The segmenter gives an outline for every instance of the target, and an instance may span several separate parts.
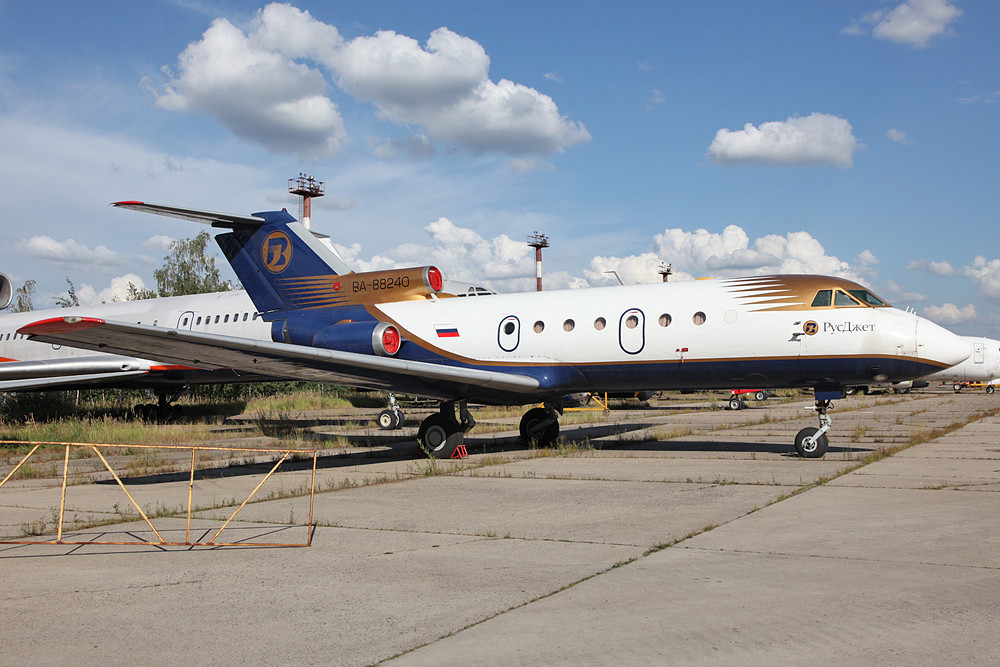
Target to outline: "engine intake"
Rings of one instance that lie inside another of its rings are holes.
[[[0,273],[0,310],[7,308],[12,303],[13,293],[13,288],[10,279],[4,274]]]

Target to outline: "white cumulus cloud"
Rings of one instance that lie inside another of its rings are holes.
[[[157,104],[165,109],[210,114],[237,136],[260,144],[274,152],[293,153],[336,152],[347,136],[337,106],[326,96],[327,82],[320,71],[294,61],[274,49],[265,47],[270,42],[267,21],[274,21],[274,16],[299,11],[285,5],[286,12],[264,11],[253,24],[264,35],[259,40],[254,33],[249,37],[225,19],[215,19],[198,42],[190,44],[180,55],[176,75],[170,74],[163,93],[157,96]],[[298,39],[290,43],[298,47]]]
[[[971,278],[979,295],[991,301],[1000,302],[1000,259],[987,260],[984,256],[977,256],[971,265],[964,268],[963,273]]]
[[[72,239],[64,241],[58,241],[49,236],[42,235],[15,242],[14,247],[18,252],[28,256],[52,262],[68,268],[78,268],[101,271],[109,268],[126,264],[128,259],[124,256],[102,245],[91,248]]]
[[[853,134],[851,124],[845,119],[821,113],[814,113],[806,117],[793,116],[784,121],[774,121],[762,123],[759,128],[748,122],[742,130],[719,129],[708,151],[708,157],[713,162],[721,164],[739,164],[758,163],[791,166],[828,164],[843,167],[850,167],[853,163],[853,154],[860,144]]]
[[[176,69],[157,97],[157,103],[166,109],[211,114],[236,135],[277,152],[316,154],[336,152],[348,137],[339,109],[329,95],[334,87],[360,101],[373,103],[380,118],[401,127],[421,126],[430,140],[448,142],[475,153],[495,152],[509,155],[550,154],[591,139],[584,125],[562,116],[551,98],[532,88],[503,79],[496,83],[489,78],[489,58],[480,43],[442,27],[432,32],[424,46],[411,37],[387,30],[345,41],[337,29],[288,4],[270,3],[253,18],[246,33],[223,18],[216,19],[197,42],[190,44],[180,55]]]
[[[729,225],[719,234],[702,229],[690,232],[677,228],[669,229],[655,236],[652,252],[625,257],[595,257],[585,275],[591,283],[609,283],[615,281],[604,273],[615,269],[625,282],[646,283],[662,280],[658,271],[661,261],[671,264],[673,271],[672,280],[681,280],[702,277],[728,277],[775,273],[798,273],[835,275],[857,280],[860,276],[848,263],[826,253],[821,243],[805,231],[759,237],[752,242],[744,230],[736,225]]]
[[[951,325],[958,324],[975,320],[978,316],[975,306],[971,304],[961,307],[951,303],[946,303],[939,306],[928,306],[923,309],[923,314],[929,319],[943,325]]]
[[[860,20],[841,31],[846,34],[863,35],[870,31],[875,38],[920,48],[926,47],[932,38],[949,32],[949,25],[961,17],[964,11],[958,8],[949,0],[908,0],[887,11],[878,11],[867,14]]]

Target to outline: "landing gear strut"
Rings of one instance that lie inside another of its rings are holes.
[[[145,421],[165,423],[170,422],[182,416],[183,412],[180,407],[173,405],[187,389],[186,385],[171,395],[166,389],[156,389],[157,404],[142,404],[134,406],[133,411],[137,417]]]
[[[561,404],[546,402],[543,407],[532,408],[525,413],[521,419],[519,429],[522,442],[528,446],[546,447],[551,446],[557,438],[559,433],[559,425],[558,420],[561,413]]]
[[[394,394],[389,392],[388,396],[390,405],[388,409],[382,411],[378,414],[377,421],[380,429],[385,430],[393,430],[401,428],[405,423],[405,415],[399,407]]]
[[[828,450],[828,439],[826,434],[832,426],[832,421],[828,414],[828,410],[832,407],[832,401],[817,399],[814,408],[818,415],[820,424],[819,428],[807,427],[799,431],[795,438],[794,446],[798,454],[805,458],[821,458]]]
[[[464,443],[464,434],[475,426],[475,421],[468,410],[466,400],[441,402],[439,413],[432,414],[423,420],[418,430],[417,439],[420,447],[426,455],[436,458],[451,458],[458,446]],[[455,410],[458,406],[458,416],[456,419]]]

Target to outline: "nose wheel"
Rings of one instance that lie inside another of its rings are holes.
[[[832,407],[832,402],[828,400],[816,400],[814,409],[818,414],[821,427],[806,427],[799,431],[795,438],[794,445],[797,453],[804,458],[821,458],[828,450],[828,442],[827,433],[832,425],[832,421],[828,414],[828,410]]]

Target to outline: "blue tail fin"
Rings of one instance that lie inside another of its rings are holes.
[[[257,226],[236,225],[232,232],[218,235],[215,239],[261,314],[337,305],[344,300],[337,297],[340,290],[337,278],[351,271],[341,258],[320,242],[307,230],[285,211],[254,213],[265,222]]]
[[[400,300],[429,298],[443,290],[443,276],[436,267],[430,266],[361,273],[353,273],[340,257],[285,211],[255,213],[253,217],[264,222],[252,224],[233,224],[233,232],[217,235],[217,241],[258,310],[268,320],[278,319],[282,313],[323,308],[354,306],[364,310],[365,305]]]

